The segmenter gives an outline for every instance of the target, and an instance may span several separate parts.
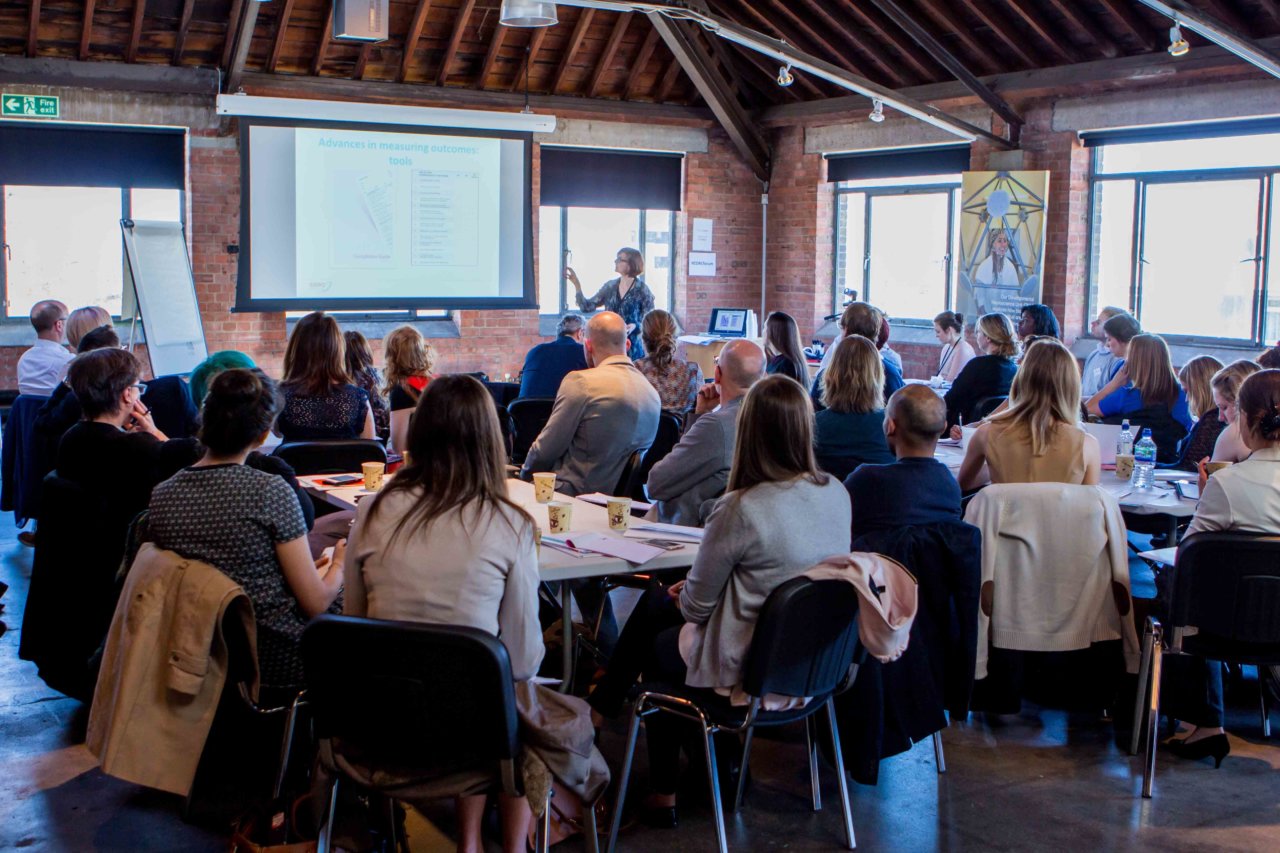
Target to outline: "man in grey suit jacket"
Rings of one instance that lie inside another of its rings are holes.
[[[676,446],[651,469],[646,487],[647,494],[655,503],[656,517],[660,522],[702,527],[705,516],[702,506],[724,492],[732,462],[736,435],[736,422],[742,399],[752,385],[764,375],[766,359],[759,345],[747,340],[734,340],[722,349],[715,371],[715,383],[704,387],[697,398],[693,420]]]
[[[657,391],[624,353],[627,326],[615,312],[600,312],[590,319],[584,344],[588,368],[568,374],[561,383],[550,418],[528,452],[522,473],[556,471],[556,489],[568,495],[596,493],[612,494],[632,453],[648,449],[656,434],[662,405]]]

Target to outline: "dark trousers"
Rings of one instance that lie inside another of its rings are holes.
[[[1189,655],[1169,655],[1164,658],[1161,691],[1161,710],[1169,717],[1200,727],[1214,728],[1224,726],[1224,708],[1222,666],[1220,662]]]

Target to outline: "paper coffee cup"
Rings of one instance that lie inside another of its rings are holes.
[[[547,473],[534,473],[532,477],[535,493],[536,502],[545,504],[551,502],[555,494],[555,488],[556,476],[554,472]]]
[[[571,503],[567,502],[552,501],[547,504],[550,533],[558,535],[569,532],[572,524],[572,513],[573,507]]]
[[[1233,463],[1229,461],[1211,461],[1206,463],[1205,464],[1205,470],[1207,475],[1212,476],[1214,473],[1232,465]]]
[[[607,509],[609,528],[614,531],[625,532],[629,527],[631,513],[632,499],[625,497],[612,497],[607,502]]]
[[[364,480],[364,487],[370,491],[378,491],[382,486],[385,470],[385,463],[381,462],[367,462],[362,464],[362,472]]]
[[[962,426],[961,428],[960,449],[966,449],[972,437],[979,427],[976,426]]]
[[[1116,454],[1115,472],[1118,479],[1125,480],[1129,480],[1133,473],[1135,465],[1135,459],[1133,455],[1129,454]]]

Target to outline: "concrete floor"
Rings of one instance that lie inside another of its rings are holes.
[[[1270,744],[1261,740],[1254,683],[1231,698],[1231,755],[1220,770],[1161,754],[1155,800],[1140,800],[1140,763],[1115,748],[1109,726],[1097,720],[1051,711],[1026,711],[1021,716],[971,720],[944,733],[948,773],[938,776],[929,744],[884,762],[878,787],[853,786],[854,821],[860,849],[901,851],[1081,849],[1100,850],[1274,851],[1280,848],[1280,731]],[[103,776],[81,743],[86,708],[44,687],[29,664],[16,659],[23,606],[32,552],[17,543],[7,515],[0,523],[0,579],[11,585],[0,617],[10,628],[0,640],[0,850],[63,851],[226,851],[227,835],[183,823],[178,800]],[[729,843],[735,849],[831,850],[840,848],[843,833],[833,773],[823,773],[824,810],[810,812],[803,747],[793,740],[757,742],[752,761],[753,780],[743,812],[729,819]],[[621,838],[621,849],[671,852],[713,850],[714,835],[707,806],[685,806],[678,831],[633,830]],[[413,851],[449,850],[450,815],[446,806],[426,817],[412,814],[408,825]],[[616,770],[620,762],[621,727],[605,731],[602,746]],[[642,766],[633,784],[644,787]]]

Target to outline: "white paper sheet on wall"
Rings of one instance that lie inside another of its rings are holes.
[[[709,252],[713,250],[713,220],[708,218],[695,218],[693,222],[692,251],[701,252]]]

